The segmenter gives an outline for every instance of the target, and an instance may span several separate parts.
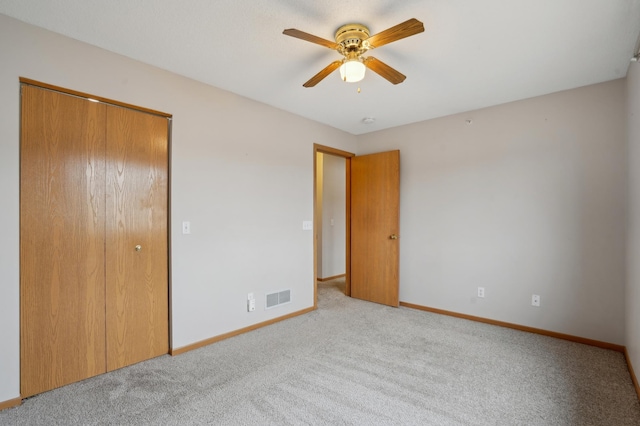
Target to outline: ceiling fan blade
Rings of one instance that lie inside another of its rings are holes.
[[[336,49],[340,46],[334,42],[324,39],[302,31],[295,29],[287,29],[283,31],[283,34],[293,37],[297,38],[317,44],[327,47],[331,49]]]
[[[364,61],[365,66],[378,74],[393,84],[398,84],[403,82],[407,77],[398,71],[379,60],[373,57],[367,57]]]
[[[422,22],[414,18],[412,18],[402,23],[369,37],[366,41],[371,49],[414,35],[424,31],[424,26]]]
[[[342,63],[343,62],[338,60],[333,62],[326,67],[318,73],[305,83],[302,85],[305,87],[313,87],[330,74],[338,68],[339,68]]]

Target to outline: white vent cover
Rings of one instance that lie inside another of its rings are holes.
[[[268,309],[284,304],[291,302],[291,291],[288,289],[282,291],[266,294],[266,309]]]

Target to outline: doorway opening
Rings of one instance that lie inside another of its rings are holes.
[[[344,267],[345,285],[344,292],[347,296],[395,307],[399,306],[399,231],[400,151],[396,150],[357,156],[348,152],[314,144],[314,307],[317,308],[319,267],[319,257],[322,250],[322,238],[319,232],[322,227],[322,200],[319,196],[320,167],[326,154],[343,158],[345,166],[345,252]]]
[[[345,276],[345,294],[350,296],[350,160],[355,154],[322,145],[314,144],[314,305],[317,309],[318,281],[327,281]]]

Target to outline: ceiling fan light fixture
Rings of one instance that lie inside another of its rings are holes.
[[[364,78],[366,67],[394,85],[401,83],[406,79],[405,75],[372,56],[362,57],[366,52],[376,48],[419,33],[424,32],[424,24],[413,18],[371,36],[368,28],[362,24],[353,23],[344,25],[335,32],[335,42],[292,28],[283,30],[283,34],[323,46],[336,51],[341,54],[344,58],[340,60],[335,60],[302,85],[307,88],[313,87],[329,75],[339,68],[341,79],[346,82],[359,82]]]
[[[352,59],[348,60],[345,60],[339,69],[341,79],[346,82],[358,82],[362,80],[365,75],[366,66],[358,59]]]

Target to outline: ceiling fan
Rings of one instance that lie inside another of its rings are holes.
[[[330,41],[296,29],[285,29],[283,34],[321,45],[339,52],[345,58],[333,62],[302,85],[306,87],[313,87],[334,71],[340,67],[341,80],[348,82],[357,82],[364,78],[365,69],[369,68],[393,84],[399,84],[405,80],[406,76],[372,56],[366,57],[362,56],[367,51],[404,38],[423,32],[424,28],[423,23],[413,18],[371,36],[369,30],[365,25],[353,23],[341,26],[335,33],[335,42]]]

